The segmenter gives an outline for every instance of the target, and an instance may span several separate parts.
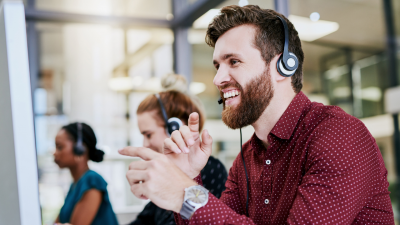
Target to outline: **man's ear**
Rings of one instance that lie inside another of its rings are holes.
[[[275,81],[275,82],[279,82],[285,80],[287,77],[282,76],[278,71],[277,68],[277,62],[281,54],[278,54],[272,59],[269,66],[270,68],[271,79]]]

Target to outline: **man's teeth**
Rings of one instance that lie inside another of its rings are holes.
[[[239,95],[239,91],[235,90],[231,91],[229,91],[224,93],[224,98],[226,99],[227,98],[234,97],[238,95]]]

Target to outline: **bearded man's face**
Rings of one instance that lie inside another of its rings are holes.
[[[214,79],[214,84],[217,86],[224,101],[224,109],[222,113],[222,120],[229,128],[236,129],[250,125],[257,121],[264,111],[270,102],[274,93],[272,80],[269,69],[261,55],[260,51],[255,45],[255,40],[256,28],[252,25],[240,25],[229,30],[219,37],[216,43],[213,58],[213,63],[218,72]]]
[[[273,88],[271,81],[271,77],[267,69],[267,71],[259,75],[251,80],[246,84],[244,88],[239,84],[235,81],[230,84],[226,84],[220,88],[226,92],[220,91],[221,98],[224,100],[224,107],[222,114],[222,119],[225,124],[232,129],[236,129],[244,127],[252,124],[257,121],[266,108],[269,104],[272,98],[274,93]],[[226,105],[225,102],[231,101],[235,98],[239,98],[240,95],[240,102],[236,105]],[[239,95],[236,95],[236,93],[231,94],[229,93],[236,92],[235,89],[239,89]],[[231,87],[235,88],[232,91],[228,90],[232,90]]]

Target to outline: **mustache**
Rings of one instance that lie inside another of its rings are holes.
[[[220,94],[220,96],[223,100],[224,98],[224,93],[222,91],[223,89],[230,88],[232,87],[237,88],[242,92],[243,92],[243,88],[242,87],[239,83],[235,82],[230,82],[232,83],[229,83],[219,86],[218,87]]]

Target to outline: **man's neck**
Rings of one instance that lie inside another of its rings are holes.
[[[285,94],[279,93],[274,93],[274,97],[272,98],[270,103],[264,111],[258,120],[252,125],[255,130],[255,133],[257,136],[263,143],[266,148],[271,144],[268,141],[268,136],[271,131],[288,107],[289,105],[296,95],[297,94],[292,91]]]

